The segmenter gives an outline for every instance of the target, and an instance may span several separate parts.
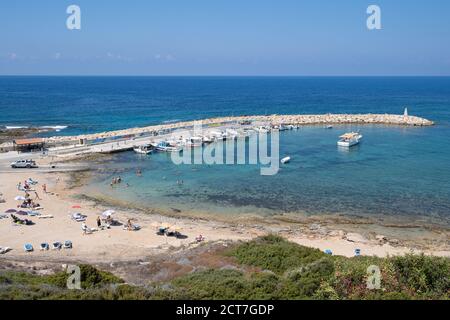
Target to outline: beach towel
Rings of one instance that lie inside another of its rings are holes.
[[[44,219],[53,218],[53,215],[49,215],[51,214],[47,215],[39,215],[38,218],[40,219]]]
[[[27,252],[32,252],[34,249],[32,245],[28,243],[24,245],[24,250]]]

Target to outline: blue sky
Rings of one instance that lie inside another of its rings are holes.
[[[299,0],[163,0],[46,0],[32,1],[16,0],[0,2],[0,74],[5,75],[252,75],[450,75],[450,1],[444,0],[346,0],[342,1],[330,0],[303,1]],[[380,5],[382,13],[382,30],[369,31],[366,26],[366,8],[372,4]],[[69,31],[66,27],[66,8],[72,4],[80,5],[82,13],[82,29]]]

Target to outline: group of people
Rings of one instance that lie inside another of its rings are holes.
[[[122,179],[119,175],[118,177],[114,177],[111,182],[110,184],[112,188],[113,185],[122,183]]]

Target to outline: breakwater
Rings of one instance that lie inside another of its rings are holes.
[[[83,139],[88,140],[134,137],[149,134],[156,134],[162,131],[169,131],[177,129],[193,127],[196,121],[201,121],[202,125],[207,126],[245,122],[262,122],[277,125],[314,125],[337,124],[378,124],[393,125],[416,126],[430,126],[434,124],[432,121],[420,117],[408,115],[380,114],[325,114],[321,115],[273,115],[243,116],[212,118],[201,120],[171,123],[142,127],[90,134],[74,136],[57,136],[46,138],[48,143],[68,142],[75,141],[77,142]]]

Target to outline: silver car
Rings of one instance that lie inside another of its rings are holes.
[[[11,163],[11,167],[14,168],[36,168],[38,167],[35,161],[34,161],[30,159],[28,160],[18,160],[14,162]]]

